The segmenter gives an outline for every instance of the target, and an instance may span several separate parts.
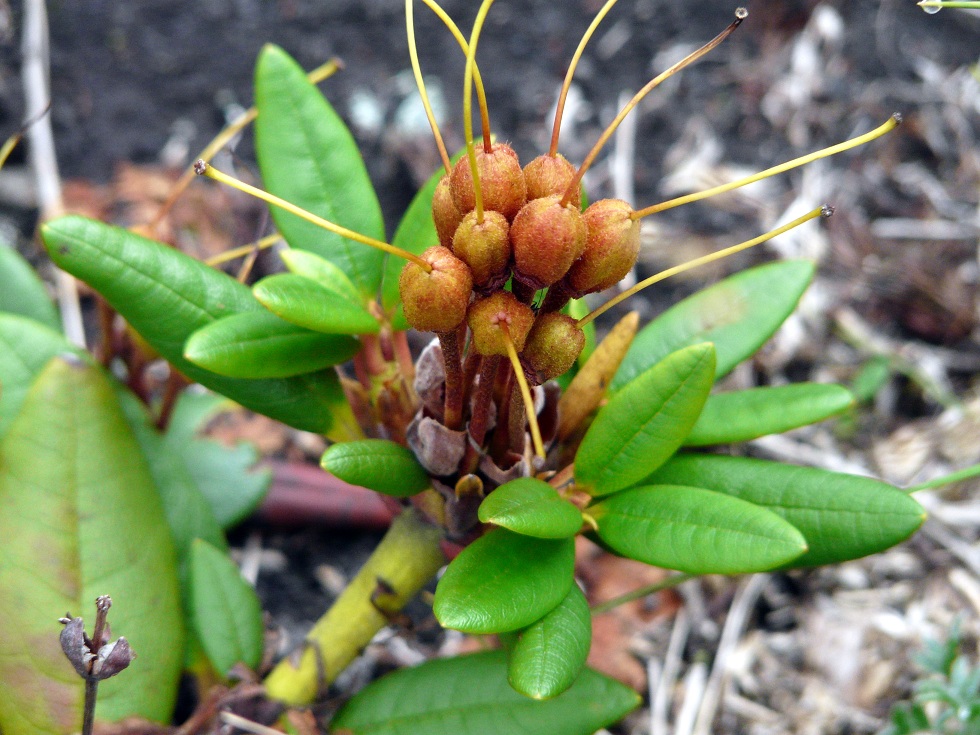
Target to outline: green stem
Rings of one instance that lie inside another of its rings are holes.
[[[351,663],[380,629],[389,622],[389,616],[399,611],[436,573],[445,562],[440,546],[442,531],[424,520],[417,510],[410,508],[398,517],[366,563],[331,607],[308,634],[297,664],[290,657],[280,662],[265,680],[267,695],[292,706],[308,704]]]
[[[660,582],[646,586],[594,606],[591,609],[592,614],[596,615],[608,612],[616,607],[678,585],[698,575],[679,573],[666,578]]]
[[[972,478],[980,475],[980,463],[979,463],[966,468],[905,489],[905,492],[909,494],[920,491],[934,488]]]

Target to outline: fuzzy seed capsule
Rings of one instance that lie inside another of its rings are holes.
[[[484,210],[494,210],[502,213],[510,222],[526,201],[526,185],[518,157],[511,147],[505,144],[498,143],[493,145],[489,154],[480,146],[476,151],[477,168],[479,174]],[[471,169],[468,156],[464,156],[454,166],[451,177],[451,191],[453,200],[458,210],[464,214],[475,208],[475,196]]]
[[[534,159],[524,167],[524,173],[527,189],[527,197],[529,201],[550,196],[563,196],[576,175],[576,169],[569,161],[560,154],[553,155],[542,155]],[[579,188],[568,201],[578,209],[581,205],[581,192]]]
[[[432,210],[433,218],[440,242],[444,247],[451,248],[454,234],[462,219],[462,215],[452,199],[449,175],[442,177],[436,187],[432,202]]]
[[[527,338],[521,357],[522,363],[536,384],[541,384],[564,373],[572,367],[584,347],[585,337],[583,330],[578,326],[576,320],[564,314],[554,312],[539,314]]]
[[[574,205],[561,206],[560,196],[550,196],[528,202],[514,219],[510,232],[515,264],[515,275],[525,283],[537,289],[547,287],[561,279],[575,260],[581,255],[586,241],[587,231],[581,212]]]
[[[502,326],[506,326],[506,332],[518,353],[524,348],[525,341],[534,321],[534,313],[531,308],[517,300],[509,291],[499,291],[487,297],[474,301],[470,306],[467,315],[468,324],[472,334],[472,343],[477,352],[482,355],[499,355],[504,356],[508,354]]]
[[[468,265],[472,274],[474,285],[478,286],[495,285],[502,285],[511,254],[509,235],[509,223],[504,215],[492,210],[486,210],[484,214],[483,222],[478,222],[475,211],[469,213],[463,218],[454,235],[452,248],[455,255]]]
[[[614,199],[605,199],[593,203],[582,215],[588,231],[586,245],[580,259],[572,265],[566,277],[566,283],[577,297],[589,293],[600,292],[615,285],[627,275],[636,262],[640,245],[640,221],[632,219],[633,210],[626,202]]]
[[[411,261],[403,268],[399,281],[399,289],[406,318],[410,325],[418,331],[442,333],[450,332],[461,324],[466,315],[473,284],[469,268],[448,249],[441,246],[434,246],[423,252],[420,257],[432,267],[431,273]]]

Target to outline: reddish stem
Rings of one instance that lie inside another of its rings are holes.
[[[458,335],[456,331],[438,334],[445,366],[444,425],[451,430],[459,430],[462,426],[463,392],[463,374]]]

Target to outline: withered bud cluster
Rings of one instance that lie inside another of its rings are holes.
[[[421,255],[432,271],[411,262],[405,266],[399,283],[407,321],[417,330],[449,333],[467,321],[474,349],[481,355],[506,355],[504,331],[517,349],[528,377],[538,384],[568,371],[582,350],[585,335],[573,319],[555,313],[571,299],[609,288],[625,277],[634,265],[639,251],[639,221],[632,218],[633,210],[623,201],[611,199],[597,201],[582,212],[575,167],[560,155],[541,155],[522,168],[517,154],[507,144],[495,143],[486,151],[482,146],[475,155],[483,207],[478,208],[470,158],[463,156],[437,186],[431,208],[440,243]],[[530,302],[530,295],[548,288],[548,296],[536,310]],[[504,290],[509,281],[512,291]]]

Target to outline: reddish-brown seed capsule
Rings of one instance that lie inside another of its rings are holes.
[[[470,306],[467,315],[468,324],[472,334],[472,345],[480,355],[499,355],[504,356],[508,354],[502,326],[506,327],[506,332],[518,353],[523,349],[527,335],[534,323],[534,314],[531,308],[517,300],[509,291],[499,291],[487,297],[474,301]]]
[[[489,154],[480,146],[476,151],[477,168],[479,173],[484,210],[494,210],[503,214],[509,221],[514,217],[526,201],[526,185],[517,155],[509,145],[498,143],[493,145]],[[465,155],[454,166],[451,177],[451,190],[453,199],[459,211],[464,214],[475,208],[475,195],[469,158]]]
[[[444,333],[451,331],[460,325],[466,316],[473,284],[469,268],[448,249],[441,246],[433,246],[419,256],[433,268],[430,273],[412,261],[403,268],[399,281],[399,289],[406,318],[410,325],[417,330]]]
[[[493,210],[484,211],[483,222],[477,222],[476,211],[470,212],[463,218],[453,237],[453,253],[469,266],[475,286],[483,286],[501,281],[507,269],[511,254],[511,247],[509,237],[509,223],[503,215]]]
[[[587,232],[581,213],[574,205],[561,206],[560,196],[550,196],[528,202],[513,220],[510,232],[515,264],[515,275],[525,283],[537,289],[549,286],[562,278],[576,259],[580,256],[585,245]]]
[[[585,343],[585,335],[574,319],[564,314],[553,312],[539,314],[527,338],[521,357],[522,362],[537,384],[541,384],[564,373],[570,369],[582,351]]]
[[[577,296],[602,291],[615,285],[629,273],[636,261],[640,245],[640,222],[631,218],[633,210],[626,202],[614,199],[605,199],[593,203],[582,215],[588,231],[586,244],[581,258],[571,266],[566,277],[566,283]]]
[[[444,247],[451,248],[454,234],[461,221],[462,217],[451,196],[450,177],[446,175],[441,178],[434,192],[432,203],[432,210],[433,218],[440,242]]]
[[[527,189],[527,197],[529,201],[549,196],[563,196],[576,174],[576,168],[560,154],[553,155],[542,155],[534,159],[524,167],[524,173]],[[568,201],[578,209],[581,205],[581,192],[579,188]]]

